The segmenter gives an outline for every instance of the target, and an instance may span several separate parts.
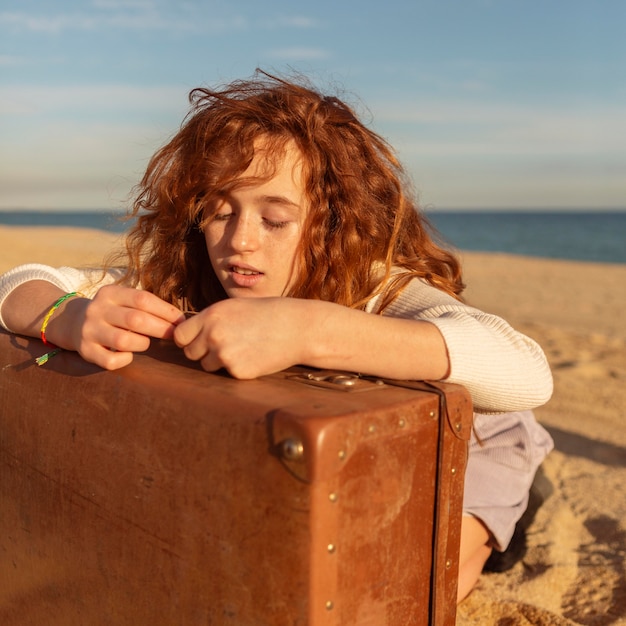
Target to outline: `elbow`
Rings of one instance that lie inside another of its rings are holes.
[[[504,379],[499,382],[494,381],[489,385],[466,381],[465,382],[457,381],[465,386],[471,395],[475,411],[479,412],[494,413],[533,410],[548,403],[553,393],[553,379],[549,368],[540,376],[518,378],[517,384],[510,378]]]
[[[545,390],[544,395],[538,405],[539,407],[548,403],[552,397],[554,390],[554,382],[553,377],[549,369],[547,379],[545,386]]]
[[[542,353],[541,367],[535,368],[535,376],[529,376],[524,387],[529,390],[529,393],[535,405],[527,408],[537,408],[548,403],[552,396],[554,391],[554,381],[552,373],[546,357]]]

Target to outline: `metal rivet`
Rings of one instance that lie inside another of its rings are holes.
[[[462,423],[458,422],[455,425],[455,429],[457,432],[461,432],[462,428]]]
[[[370,434],[375,432],[376,428],[375,425],[371,425],[368,427],[368,431]]]
[[[451,471],[452,475],[455,475],[457,471],[458,470],[454,467],[450,469],[452,470]]]
[[[328,600],[325,605],[326,609],[328,610],[332,610],[334,607],[334,605],[332,601]]]
[[[434,411],[430,411],[429,415],[431,418],[435,418],[436,416],[436,412]]]
[[[446,569],[450,569],[452,565],[452,563],[451,559],[447,559],[445,565]]]
[[[338,498],[338,494],[334,492],[333,492],[329,494],[329,500],[334,503],[335,502],[337,502]]]
[[[332,554],[333,553],[336,551],[336,547],[334,544],[330,543],[327,547],[328,552]]]
[[[340,460],[344,460],[346,457],[346,453],[344,450],[340,450],[338,454],[338,456]]]
[[[282,444],[282,454],[285,459],[291,461],[296,461],[302,459],[304,452],[304,447],[302,441],[295,439],[286,439]]]
[[[398,424],[400,428],[404,428],[406,424],[405,420],[404,419],[400,419],[398,423]]]

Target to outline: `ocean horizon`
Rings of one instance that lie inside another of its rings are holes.
[[[459,250],[508,253],[535,257],[609,263],[626,263],[626,210],[532,210],[433,210],[424,212],[444,242]],[[41,210],[0,210],[0,224],[20,226],[59,226],[93,228],[122,234],[130,224],[122,219],[125,214],[121,212],[90,210],[45,211]]]

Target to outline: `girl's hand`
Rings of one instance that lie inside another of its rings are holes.
[[[357,372],[390,378],[440,380],[448,375],[449,361],[445,343],[437,327],[425,321],[409,320],[374,315],[325,301],[279,297],[275,298],[232,298],[218,302],[177,326],[174,332],[174,340],[191,360],[199,361],[205,370],[212,371],[225,368],[236,378],[249,379],[279,371],[298,364],[321,368]]]
[[[233,376],[240,379],[251,379],[281,370],[301,362],[306,338],[306,318],[302,314],[302,300],[280,298],[234,298],[221,301],[211,306],[178,325],[174,332],[174,340],[190,360],[199,361],[205,371],[215,371],[224,367]]]
[[[53,316],[48,326],[47,336],[52,343],[61,347],[78,351],[84,359],[110,370],[119,368],[131,363],[134,353],[148,350],[150,338],[171,339],[177,323],[184,321],[184,315],[174,306],[148,292],[117,285],[108,285],[101,288],[92,300],[84,298],[73,298],[67,302],[61,312]]]

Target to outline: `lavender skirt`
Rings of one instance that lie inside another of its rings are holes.
[[[503,551],[509,544],[516,524],[527,507],[529,491],[537,469],[554,445],[549,433],[537,422],[532,411],[490,415],[476,413],[474,417],[474,430],[470,442],[468,463],[466,468],[463,510],[465,515],[471,515],[481,520],[491,533],[493,548]]]

